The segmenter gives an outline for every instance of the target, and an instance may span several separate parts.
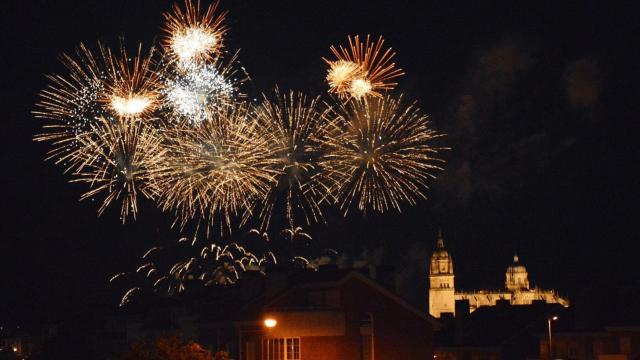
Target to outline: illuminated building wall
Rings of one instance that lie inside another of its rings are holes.
[[[452,258],[444,246],[444,242],[441,232],[438,236],[436,249],[432,255],[429,270],[430,285],[429,292],[429,314],[438,318],[444,313],[455,313],[455,300],[468,300],[471,312],[482,306],[495,306],[498,300],[506,300],[513,305],[522,305],[531,304],[536,300],[543,300],[547,303],[556,303],[568,307],[570,302],[566,299],[560,296],[553,290],[546,290],[535,287],[531,288],[529,283],[527,270],[519,261],[518,255],[514,256],[513,263],[507,268],[505,276],[505,289],[497,291],[484,290],[469,292],[455,290],[453,264]]]

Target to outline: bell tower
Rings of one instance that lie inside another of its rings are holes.
[[[452,259],[444,246],[443,234],[439,230],[436,249],[431,257],[429,272],[430,285],[429,292],[429,313],[433,316],[439,318],[441,314],[446,312],[455,313],[455,297],[454,276]]]

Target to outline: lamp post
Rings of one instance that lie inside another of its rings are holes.
[[[552,336],[552,331],[551,322],[557,320],[558,318],[558,316],[552,316],[547,319],[548,323],[548,330],[549,350],[549,359],[552,360],[553,358]]]

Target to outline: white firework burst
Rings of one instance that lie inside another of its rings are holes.
[[[194,124],[200,123],[207,118],[212,111],[217,111],[228,105],[237,98],[243,96],[239,92],[238,87],[244,80],[235,77],[236,72],[232,65],[236,59],[235,54],[227,66],[217,61],[212,63],[180,62],[169,74],[165,79],[163,93],[166,102],[165,106],[169,109],[180,119],[185,119]]]

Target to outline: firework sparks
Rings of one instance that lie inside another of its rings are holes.
[[[244,96],[238,90],[240,85],[247,78],[235,78],[237,72],[234,67],[237,57],[237,52],[225,66],[219,59],[212,63],[190,63],[167,72],[165,76],[162,92],[165,99],[165,107],[172,111],[180,119],[186,119],[193,124],[201,122],[207,118],[211,112],[217,112],[233,103],[234,99]]]
[[[138,116],[148,109],[152,102],[150,98],[142,96],[134,95],[126,98],[115,96],[111,97],[111,106],[118,115],[124,117],[133,117]]]
[[[34,136],[36,141],[50,141],[54,147],[49,153],[48,159],[56,159],[56,163],[64,163],[69,171],[76,164],[68,160],[78,159],[78,154],[88,155],[86,138],[101,127],[101,122],[105,119],[121,118],[126,119],[142,119],[153,110],[159,87],[159,72],[155,70],[153,59],[155,53],[152,49],[147,56],[142,55],[141,45],[138,49],[138,54],[131,59],[122,46],[119,54],[115,55],[106,47],[100,44],[95,54],[81,43],[74,56],[63,55],[61,59],[69,73],[65,75],[49,75],[50,84],[40,95],[40,101],[36,104],[35,117],[52,120],[55,124],[45,126],[46,133]]]
[[[219,0],[212,4],[203,12],[201,12],[200,1],[194,2],[190,0],[186,0],[184,10],[176,3],[171,11],[164,14],[166,23],[163,29],[165,33],[164,46],[167,51],[175,56],[181,63],[198,62],[204,60],[208,60],[218,54],[222,47],[222,40],[228,29],[222,24],[226,15],[226,12],[217,13]]]
[[[167,131],[167,141],[169,142],[166,162],[168,165],[158,180],[162,190],[160,201],[164,210],[174,209],[181,225],[194,218],[205,221],[209,225],[217,224],[229,226],[232,218],[246,211],[250,212],[256,200],[264,197],[270,189],[278,172],[277,166],[278,160],[271,155],[277,152],[277,145],[268,129],[255,122],[248,121],[248,115],[251,109],[249,104],[227,107],[218,112],[209,115],[208,119],[194,126],[187,126]]]
[[[59,60],[67,69],[67,74],[63,75],[56,74],[47,76],[50,83],[39,95],[39,99],[33,112],[36,117],[52,121],[53,124],[45,126],[46,133],[35,135],[35,141],[50,141],[54,147],[49,153],[49,158],[63,157],[76,150],[79,145],[75,136],[90,130],[90,126],[96,118],[108,115],[107,109],[103,106],[108,82],[107,64],[110,52],[104,46],[98,45],[98,51],[94,54],[85,44],[80,44],[74,55],[63,54]]]
[[[162,249],[162,247],[156,246],[155,246],[146,251],[144,255],[143,254],[142,259],[144,259],[151,255],[153,253],[158,251]]]
[[[314,174],[318,173],[316,162],[320,156],[318,134],[323,132],[322,128],[328,125],[322,120],[325,110],[321,110],[319,104],[319,97],[309,99],[301,93],[289,92],[289,95],[281,94],[276,88],[274,101],[265,96],[262,103],[255,112],[255,121],[263,125],[273,135],[279,151],[273,155],[277,160],[280,171],[277,181],[267,195],[261,201],[260,221],[263,229],[268,228],[274,207],[284,205],[286,219],[293,224],[295,214],[302,216],[307,223],[316,222],[323,220],[320,202],[328,195],[328,188],[321,183],[312,181]]]
[[[357,99],[361,99],[362,98],[371,92],[373,86],[369,80],[365,79],[356,79],[351,82],[351,87],[350,85],[349,91],[352,96]]]
[[[436,156],[439,149],[431,145],[434,139],[440,136],[431,128],[427,117],[421,114],[414,104],[406,106],[402,104],[402,97],[397,98],[386,96],[382,98],[372,98],[367,101],[353,101],[342,105],[328,115],[335,127],[323,137],[323,145],[328,151],[319,164],[327,171],[317,176],[325,177],[324,181],[329,182],[342,212],[346,215],[353,204],[360,210],[366,212],[369,208],[380,213],[392,207],[400,212],[400,203],[405,202],[414,205],[417,198],[425,198],[424,191],[427,187],[427,180],[434,177],[433,172],[440,169],[440,161]]]
[[[330,87],[329,91],[332,93],[343,94],[348,93],[350,85],[353,80],[354,79],[364,75],[361,66],[355,62],[342,60],[328,62],[330,67],[326,78]]]
[[[289,229],[284,229],[280,232],[287,237],[290,242],[292,242],[297,238],[301,238],[309,240],[312,240],[312,237],[307,233],[300,227],[293,227]]]
[[[329,91],[344,99],[349,97],[359,99],[369,95],[379,97],[383,96],[381,91],[393,89],[397,84],[391,81],[404,74],[392,61],[395,54],[390,48],[384,50],[384,40],[381,36],[377,41],[372,41],[369,34],[364,43],[360,41],[359,35],[348,37],[348,48],[331,46],[330,49],[337,60],[324,59],[329,66],[327,78],[330,87]]]
[[[122,307],[130,302],[133,295],[141,291],[141,288],[139,287],[135,287],[130,289],[124,294],[118,307]]]
[[[119,272],[121,273],[114,274],[109,280],[110,283],[121,277],[125,275],[125,273],[123,272]]]
[[[161,72],[156,67],[154,59],[156,52],[152,48],[147,56],[142,55],[142,46],[138,47],[137,55],[131,59],[122,45],[119,56],[110,56],[109,68],[111,81],[107,81],[107,95],[109,104],[116,116],[124,118],[140,118],[145,115],[150,113],[154,110],[158,98],[161,85],[159,81]]]
[[[101,193],[105,193],[105,197],[98,211],[99,215],[115,200],[122,198],[121,215],[123,222],[131,214],[135,218],[138,210],[137,203],[138,192],[149,199],[154,199],[158,193],[154,180],[154,176],[163,160],[163,156],[165,152],[161,146],[162,139],[152,127],[146,126],[140,121],[127,121],[115,119],[99,118],[96,123],[91,125],[92,131],[77,135],[77,141],[82,145],[68,157],[75,177],[72,181],[89,183],[91,189],[83,195],[81,199],[91,198]]]
[[[163,59],[152,49],[144,56],[140,45],[131,58],[122,46],[117,54],[100,44],[94,52],[81,44],[74,55],[61,56],[67,73],[48,77],[50,85],[40,93],[34,116],[52,121],[36,139],[54,145],[48,156],[63,164],[75,181],[90,185],[80,199],[103,197],[97,214],[119,201],[122,221],[137,214],[139,196],[156,201],[163,210],[175,213],[175,223],[183,227],[193,220],[196,230],[192,239],[180,238],[176,246],[191,246],[190,256],[166,261],[172,254],[157,246],[147,250],[135,271],[127,271],[126,277],[136,277],[169,295],[183,292],[192,281],[206,286],[235,283],[248,269],[262,271],[279,260],[312,270],[332,259],[328,256],[313,260],[295,253],[297,244],[306,248],[313,239],[294,221],[303,216],[307,224],[324,221],[321,204],[334,201],[346,217],[351,208],[382,212],[424,198],[428,181],[440,163],[431,141],[439,136],[414,105],[402,105],[402,99],[386,94],[398,84],[392,81],[404,73],[392,62],[395,55],[382,39],[361,41],[358,36],[348,38],[348,46],[331,47],[334,59],[324,59],[329,66],[326,77],[330,93],[345,101],[334,108],[299,93],[282,94],[276,89],[275,98],[264,97],[259,105],[245,101],[239,87],[250,77],[238,64],[237,51],[227,58],[222,44],[227,30],[223,23],[227,12],[218,11],[218,1],[201,11],[199,0],[185,0],[184,8],[176,4],[164,17]],[[247,232],[262,239],[255,254],[234,241],[195,247],[200,226],[231,232],[232,221],[247,222],[258,213],[259,228]],[[273,214],[282,209],[290,226],[279,233],[285,241],[270,241],[268,231]],[[124,307],[142,287],[129,287],[119,304]],[[108,280],[112,283],[126,275],[119,272]]]

